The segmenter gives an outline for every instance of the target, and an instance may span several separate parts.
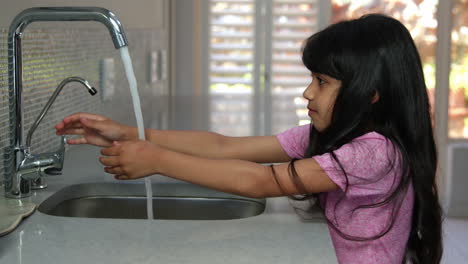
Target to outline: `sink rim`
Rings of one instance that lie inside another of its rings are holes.
[[[54,215],[52,212],[63,203],[72,200],[95,198],[122,198],[126,199],[133,198],[142,199],[146,200],[146,191],[144,183],[138,182],[94,182],[92,183],[83,183],[66,186],[60,189],[39,204],[38,211],[50,216],[61,217],[81,217],[72,215]],[[164,182],[162,183],[152,183],[153,193],[153,199],[169,198],[192,199],[222,199],[230,201],[247,202],[254,203],[254,207],[260,207],[259,212],[252,215],[233,219],[240,219],[257,216],[265,212],[266,206],[266,199],[259,199],[241,196],[222,192],[185,182],[169,183]],[[84,216],[88,218],[96,219],[101,217]],[[113,219],[120,219],[117,217],[109,217]],[[142,219],[140,218],[130,218],[133,219]]]
[[[89,182],[85,183],[73,184],[64,187],[56,191],[50,196],[44,200],[41,204],[55,196],[65,196],[69,199],[85,196],[103,195],[108,196],[116,195],[119,196],[146,196],[145,184],[142,182]],[[156,182],[151,184],[152,188],[153,196],[160,196],[179,197],[184,196],[225,198],[229,198],[247,200],[264,203],[266,203],[266,198],[252,198],[223,192],[186,182]],[[158,188],[158,186],[164,186],[164,188]]]

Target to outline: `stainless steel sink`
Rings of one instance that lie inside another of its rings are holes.
[[[85,184],[71,185],[60,190],[43,202],[38,208],[40,212],[50,215],[72,217],[101,218],[147,219],[145,185],[140,183],[87,183]],[[224,220],[251,217],[263,213],[266,201],[262,199],[254,199],[220,192],[187,183],[159,183],[153,185],[153,204],[154,218],[159,219],[188,220]]]

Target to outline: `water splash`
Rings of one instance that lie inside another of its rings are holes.
[[[137,125],[138,131],[138,136],[140,140],[145,140],[145,136],[143,120],[140,100],[137,87],[137,83],[135,75],[133,69],[131,58],[127,46],[120,48],[121,57],[124,65],[125,71],[129,85],[132,98],[134,111],[136,118]],[[147,215],[148,219],[154,219],[153,214],[152,196],[152,192],[151,181],[149,177],[144,178],[147,198]]]

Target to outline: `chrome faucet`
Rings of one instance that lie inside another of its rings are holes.
[[[60,83],[34,122],[27,135],[26,143],[20,151],[23,157],[17,169],[16,174],[11,177],[12,184],[12,188],[10,192],[21,191],[21,189],[28,185],[28,190],[33,189],[42,189],[48,187],[43,177],[49,175],[58,175],[62,172],[65,152],[66,139],[62,135],[60,146],[56,151],[52,152],[37,154],[32,154],[30,150],[32,137],[35,130],[38,126],[65,85],[71,82],[78,82],[84,85],[84,86],[92,96],[97,93],[96,89],[89,84],[85,79],[78,77],[68,77]],[[23,196],[28,193],[22,192]],[[15,186],[20,189],[15,190]]]
[[[9,90],[9,108],[10,144],[5,148],[4,155],[4,176],[5,196],[11,198],[23,198],[31,195],[31,190],[32,180],[38,178],[37,174],[52,172],[54,169],[50,162],[56,162],[50,160],[44,163],[34,162],[28,159],[30,157],[29,148],[29,142],[25,145],[23,117],[23,109],[22,94],[23,90],[22,75],[23,77],[21,43],[24,29],[31,23],[37,21],[97,21],[103,23],[108,29],[111,35],[115,48],[119,49],[128,45],[127,41],[122,25],[115,15],[107,9],[95,7],[41,7],[37,8],[30,8],[23,11],[15,17],[9,27],[8,40]],[[62,158],[56,157],[58,161],[63,162],[63,155]],[[64,148],[64,143],[62,138],[62,148]]]
[[[27,135],[26,141],[26,145],[24,146],[25,158],[20,166],[20,171],[28,170],[31,168],[36,168],[28,173],[33,175],[25,176],[32,180],[31,189],[43,189],[47,187],[43,176],[50,175],[58,175],[62,171],[64,158],[66,138],[63,135],[60,146],[58,150],[54,152],[35,155],[31,154],[30,150],[32,137],[34,132],[65,85],[71,82],[77,82],[82,84],[93,97],[97,93],[96,89],[90,85],[88,81],[80,77],[73,76],[65,79],[60,83],[34,122]]]

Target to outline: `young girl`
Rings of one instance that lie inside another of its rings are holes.
[[[160,174],[223,191],[250,197],[265,197],[302,195],[306,198],[317,194],[329,225],[330,234],[340,263],[439,263],[442,255],[441,214],[435,180],[437,161],[429,111],[430,107],[418,52],[408,31],[399,21],[382,15],[368,15],[358,19],[337,23],[311,36],[305,43],[303,51],[303,62],[311,72],[311,82],[304,92],[313,124],[293,128],[275,136],[245,137],[228,137],[208,132],[146,130],[147,141],[137,141],[137,128],[125,126],[99,115],[80,113],[69,116],[56,126],[57,134],[75,134],[83,137],[68,140],[69,144],[90,144],[102,147],[100,162],[105,166],[104,170],[121,180],[134,179],[156,174]],[[281,163],[276,165],[266,166],[258,163]]]

